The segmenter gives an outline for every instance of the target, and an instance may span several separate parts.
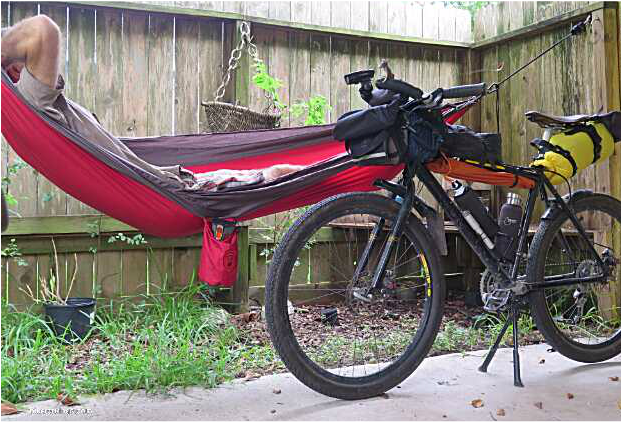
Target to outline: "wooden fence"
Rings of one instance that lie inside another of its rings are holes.
[[[281,97],[287,106],[319,94],[327,98],[331,107],[326,120],[334,120],[344,112],[363,105],[356,89],[344,85],[342,75],[351,71],[376,66],[382,58],[388,59],[395,73],[425,90],[462,83],[499,80],[525,59],[566,32],[572,20],[591,12],[604,23],[587,36],[571,42],[507,84],[501,92],[501,125],[506,160],[523,164],[532,155],[526,144],[540,132],[521,117],[525,109],[532,108],[558,113],[597,111],[602,104],[605,109],[619,109],[619,43],[616,30],[618,23],[613,3],[568,2],[552,5],[548,2],[500,4],[486,7],[474,19],[473,44],[455,41],[460,25],[458,14],[452,15],[453,39],[445,35],[443,16],[427,19],[420,32],[415,31],[409,17],[389,20],[386,15],[412,6],[405,2],[367,2],[367,26],[358,23],[354,2],[325,2],[332,6],[318,9],[314,2],[280,2],[289,14],[273,12],[276,6],[270,3],[267,14],[249,12],[250,3],[230,10],[220,1],[210,10],[153,4],[85,2],[61,3],[2,2],[2,27],[43,12],[58,22],[66,41],[65,66],[68,96],[92,109],[113,133],[125,136],[199,132],[205,123],[199,101],[211,99],[237,34],[237,22],[243,18],[251,21],[255,41],[271,75],[284,81]],[[182,286],[192,277],[198,263],[200,236],[169,240],[145,237],[151,250],[142,245],[129,245],[121,241],[107,242],[118,231],[135,234],[131,228],[100,214],[61,191],[29,167],[19,169],[21,161],[3,141],[2,164],[4,171],[13,170],[7,190],[19,200],[12,210],[17,215],[2,242],[5,249],[8,239],[15,238],[27,267],[15,259],[3,259],[3,296],[15,304],[28,302],[18,287],[28,285],[36,287],[38,277],[49,268],[50,235],[56,237],[64,272],[72,274],[73,252],[77,252],[80,283],[74,293],[109,298],[157,293],[162,286]],[[264,259],[261,229],[287,218],[287,214],[252,222],[246,235],[252,240],[242,255],[250,254],[243,271],[259,287],[263,282]],[[610,162],[588,171],[574,183],[619,195],[619,150]],[[225,96],[258,110],[266,105],[261,93],[249,84],[250,63],[246,61]],[[476,129],[495,130],[494,99],[487,99],[482,106],[470,112],[463,120]],[[336,25],[336,19],[344,5],[348,3],[349,25]],[[285,116],[284,125],[301,125],[301,119]],[[502,193],[496,192],[493,207]],[[470,17],[462,22],[470,28]],[[380,13],[370,13],[380,6]]]

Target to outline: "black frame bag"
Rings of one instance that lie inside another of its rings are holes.
[[[502,162],[502,139],[500,134],[496,133],[478,133],[465,126],[459,125],[447,125],[447,130],[443,136],[443,142],[440,147],[440,151],[444,154],[449,157],[479,162],[479,163],[498,164]]]

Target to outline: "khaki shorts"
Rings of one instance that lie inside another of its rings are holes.
[[[24,66],[20,74],[20,78],[16,85],[18,90],[31,105],[48,115],[52,118],[62,123],[67,124],[65,117],[55,106],[56,102],[63,89],[54,89],[40,81],[30,73],[26,67]]]

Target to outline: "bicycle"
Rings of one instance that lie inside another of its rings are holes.
[[[414,372],[430,350],[441,325],[446,287],[439,251],[429,230],[439,216],[418,194],[414,177],[423,184],[486,267],[482,291],[488,311],[508,312],[508,318],[480,369],[485,373],[509,325],[513,324],[514,384],[521,387],[518,347],[518,318],[524,308],[529,307],[538,329],[553,348],[566,357],[581,362],[601,362],[620,353],[620,242],[620,201],[607,195],[580,189],[562,197],[541,168],[501,164],[497,166],[471,164],[490,171],[508,173],[530,183],[525,209],[520,218],[513,252],[509,258],[494,248],[468,221],[469,217],[452,199],[425,165],[406,161],[399,183],[380,179],[374,184],[388,192],[389,196],[373,193],[347,193],[330,198],[312,207],[293,224],[275,251],[269,270],[265,294],[267,327],[274,345],[285,365],[299,380],[317,392],[340,399],[362,399],[382,394],[397,385]],[[483,84],[438,89],[426,95],[405,82],[395,80],[376,86],[388,89],[390,98],[400,95],[400,126],[407,129],[409,113],[422,110],[441,112],[444,99],[469,97],[477,101],[490,90]],[[563,128],[581,123],[581,117],[557,118],[536,113],[529,118],[547,127]],[[538,197],[547,205],[528,249],[529,227]],[[316,254],[317,266],[300,266],[312,253]],[[617,297],[609,304],[605,303],[605,290]],[[324,301],[331,304],[322,308],[308,306]],[[316,296],[304,298],[309,289]],[[360,77],[361,71],[347,76]]]

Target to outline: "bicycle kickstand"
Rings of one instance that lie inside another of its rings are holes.
[[[495,341],[493,345],[486,356],[484,361],[478,369],[481,372],[486,373],[489,365],[497,351],[501,341],[511,322],[513,329],[513,362],[514,382],[514,386],[519,387],[524,387],[521,379],[520,370],[520,365],[518,349],[519,345],[518,336],[519,332],[518,321],[519,314],[520,312],[518,303],[512,303],[509,317],[506,321]]]

